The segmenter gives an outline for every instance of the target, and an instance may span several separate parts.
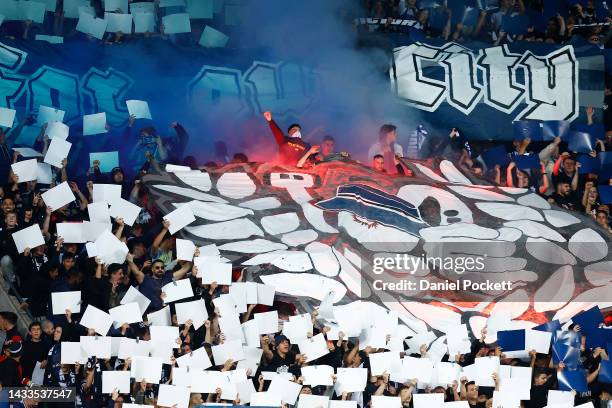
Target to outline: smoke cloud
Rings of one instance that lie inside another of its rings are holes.
[[[377,140],[378,128],[384,123],[392,123],[398,126],[398,142],[405,146],[410,134],[421,121],[417,114],[407,115],[405,107],[395,101],[391,93],[388,73],[391,48],[361,46],[351,20],[366,15],[355,0],[315,0],[303,1],[258,0],[244,5],[244,23],[231,32],[232,42],[248,49],[258,49],[258,59],[269,63],[286,62],[313,71],[311,84],[293,84],[285,82],[278,84],[288,103],[256,107],[261,111],[270,110],[283,130],[291,123],[297,122],[302,125],[304,138],[313,145],[319,143],[324,135],[333,135],[338,151],[348,151],[355,158],[368,163],[371,158],[365,157],[369,146]],[[256,111],[257,116],[237,125],[232,113],[224,112],[222,104],[206,115],[206,119],[217,131],[216,139],[226,140],[230,152],[245,151],[251,160],[271,160],[277,148],[260,113]]]

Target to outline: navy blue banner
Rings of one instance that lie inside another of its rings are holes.
[[[129,152],[135,140],[124,140],[128,115],[125,99],[148,100],[154,122],[139,120],[129,138],[135,137],[139,128],[152,123],[161,135],[171,137],[174,133],[170,126],[173,121],[179,121],[191,136],[186,150],[197,157],[200,163],[214,158],[214,141],[227,142],[231,154],[242,150],[253,160],[269,160],[277,149],[260,114],[269,109],[283,128],[294,122],[303,123],[305,139],[315,143],[326,133],[335,136],[341,150],[350,151],[354,157],[369,160],[363,154],[376,139],[378,125],[387,122],[398,124],[400,144],[408,145],[410,136],[419,124],[424,124],[431,134],[446,135],[451,127],[459,127],[469,139],[512,140],[514,136],[512,120],[568,120],[574,125],[585,122],[583,108],[588,105],[603,106],[604,60],[597,48],[526,43],[494,48],[483,48],[482,44],[437,43],[410,45],[419,56],[417,86],[426,83],[420,95],[403,92],[410,83],[410,64],[415,63],[413,52],[396,52],[390,80],[382,70],[362,82],[356,73],[318,70],[295,61],[285,62],[272,59],[265,49],[222,49],[186,48],[156,38],[147,38],[116,45],[103,44],[84,40],[52,45],[42,41],[6,42],[0,45],[0,105],[18,110],[18,119],[44,105],[66,110],[64,122],[70,125],[71,156],[84,163],[77,170],[86,170],[88,152],[120,151],[120,165],[133,165]],[[106,112],[111,131],[106,137],[82,136],[82,115]],[[11,143],[31,147],[40,129],[30,125]],[[351,71],[353,59],[340,59],[343,68]],[[499,78],[499,72],[509,72],[509,78]],[[425,95],[432,100],[410,100]]]

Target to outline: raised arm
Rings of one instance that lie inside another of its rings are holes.
[[[581,166],[581,163],[577,162],[576,161],[574,174],[572,178],[571,185],[572,190],[575,191],[578,189],[579,175],[579,170]]]
[[[88,202],[86,198],[82,193],[76,183],[71,181],[69,184],[71,189],[77,196],[79,200],[79,207],[81,211],[83,211],[87,208]]]
[[[506,173],[506,186],[509,187],[514,187],[513,182],[512,171],[516,164],[514,162],[510,162],[510,163],[507,168]]]
[[[160,160],[163,161],[167,160],[168,156],[167,151],[160,136],[158,135],[157,135],[155,140],[157,145],[158,152]]]
[[[154,240],[152,244],[152,249],[153,251],[157,251],[163,240],[163,239],[168,231],[170,223],[169,221],[165,220],[164,219],[162,223],[163,227],[162,229],[159,233]]]
[[[174,129],[178,138],[178,143],[176,147],[176,155],[180,158],[182,158],[187,145],[189,141],[189,135],[188,133],[181,124],[177,122],[173,122],[170,126]]]
[[[541,169],[542,183],[539,188],[539,193],[543,195],[544,194],[548,191],[549,186],[548,179],[545,169],[544,163],[541,163]]]
[[[173,279],[176,280],[183,279],[187,273],[187,272],[191,270],[192,266],[192,262],[184,262],[181,266],[181,268],[174,272],[173,275]]]
[[[319,152],[321,147],[317,146],[312,146],[298,161],[295,167],[302,168],[310,156]]]
[[[282,131],[277,124],[272,118],[272,116],[271,112],[267,111],[263,113],[264,117],[268,123],[274,137],[278,145],[282,145],[285,141],[285,137]]]
[[[138,268],[134,262],[134,258],[132,254],[128,253],[126,258],[128,265],[128,271],[132,272],[138,284],[142,284],[143,280],[144,281],[145,274]]]

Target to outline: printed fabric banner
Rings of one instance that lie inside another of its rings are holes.
[[[471,139],[513,140],[512,122],[522,120],[556,121],[561,120],[579,123],[584,121],[577,120],[587,106],[602,107],[604,95],[604,57],[592,47],[557,46],[548,44],[526,43],[483,48],[477,44],[469,45],[453,43],[433,44],[418,42],[393,49],[393,62],[390,72],[392,91],[400,102],[424,112],[424,118],[435,127],[445,128],[459,127]]]

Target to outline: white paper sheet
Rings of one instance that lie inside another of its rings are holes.
[[[167,15],[162,18],[162,22],[164,26],[164,34],[191,33],[191,26],[189,16],[189,14],[185,13],[178,13],[176,14]]]
[[[251,395],[255,393],[256,391],[252,381],[249,380],[241,382],[235,384],[237,392],[239,396],[241,404],[245,404],[250,403],[251,399]]]
[[[454,381],[459,381],[461,374],[461,368],[458,364],[446,362],[436,362],[434,369],[435,373],[435,377],[439,384],[445,386],[452,385]]]
[[[109,210],[110,216],[114,218],[123,218],[125,224],[131,226],[135,223],[142,209],[138,206],[122,198],[118,198],[113,200],[112,204]]]
[[[12,237],[15,243],[18,253],[23,253],[26,248],[32,249],[41,245],[44,245],[45,242],[42,233],[38,224],[34,224],[28,227],[12,233]]]
[[[174,234],[186,226],[190,224],[195,221],[195,217],[190,207],[188,206],[182,206],[171,212],[163,217],[164,220],[168,220],[170,222],[169,231],[172,234]]]
[[[498,373],[500,364],[500,360],[499,357],[480,357],[475,359],[476,375],[476,385],[481,386],[487,386],[494,387],[495,383],[492,377],[493,373]]]
[[[132,14],[134,23],[134,33],[148,33],[146,32],[152,33],[156,31],[155,14],[152,12],[138,12]]]
[[[202,284],[209,284],[215,282],[219,285],[232,285],[232,265],[228,263],[214,262],[208,262],[202,271],[198,266],[198,276],[202,278]]]
[[[250,376],[254,376],[256,373],[260,363],[263,350],[259,348],[253,347],[243,347],[243,350],[245,357],[243,360],[239,361],[236,368],[238,369],[251,370]]]
[[[226,46],[230,37],[220,31],[213,28],[207,25],[202,32],[199,43],[202,47],[209,48],[222,48]]]
[[[130,384],[130,371],[102,371],[102,394],[112,394],[115,389],[120,393],[131,393]]]
[[[256,320],[249,320],[241,325],[243,334],[244,341],[245,341],[247,346],[252,347],[260,347],[260,340],[258,326]]]
[[[5,127],[12,128],[15,119],[16,111],[12,109],[1,107],[0,108],[0,126]]]
[[[340,400],[331,400],[330,399],[328,408],[357,408],[357,401],[349,400],[344,400],[346,401]]]
[[[105,19],[107,23],[106,31],[115,33],[116,32],[121,32],[124,34],[132,34],[132,14],[123,14],[107,12],[105,14]]]
[[[95,114],[87,115],[83,115],[83,135],[94,135],[98,134],[107,133],[108,131],[106,128],[107,121],[105,112]]]
[[[45,11],[45,4],[41,2],[33,1],[27,2],[18,2],[17,4],[20,9],[21,15],[21,19],[25,20],[29,20],[35,23],[42,24],[44,21]]]
[[[19,178],[19,183],[36,180],[38,168],[36,159],[31,159],[20,161],[11,165],[12,172]]]
[[[418,379],[419,383],[418,384],[419,388],[423,388],[424,385],[428,384],[432,381],[433,371],[433,361],[428,358],[417,358],[409,356],[405,356],[402,360],[401,370],[400,371],[402,376],[405,380]]]
[[[310,362],[330,353],[327,347],[327,342],[322,332],[317,335],[299,342],[298,346],[301,353],[306,355],[306,361]]]
[[[129,4],[131,14],[137,14],[145,12],[154,12],[155,10],[155,4],[151,2],[134,2]]]
[[[548,390],[548,398],[547,400],[548,406],[560,404],[560,405],[573,406],[574,402],[574,394],[570,391]]]
[[[41,367],[41,362],[36,362],[35,367],[33,371],[31,380],[32,384],[39,385],[39,386],[44,384],[45,373],[45,369]]]
[[[150,325],[161,326],[171,326],[171,321],[170,308],[171,307],[167,306],[162,309],[155,312],[149,313],[147,316],[147,320]]]
[[[356,308],[356,303],[351,304],[339,306],[333,306],[333,312],[341,331],[345,333],[346,336],[351,337],[359,336],[362,330],[362,323],[360,319],[355,319],[355,315],[359,315],[360,311]]]
[[[75,197],[74,194],[70,188],[68,182],[64,182],[41,194],[43,200],[47,206],[52,208],[53,212],[74,201]]]
[[[52,177],[52,173],[51,166],[45,163],[40,163],[40,162],[36,165],[38,165],[37,172],[37,183],[40,184],[51,184],[53,179]]]
[[[278,324],[278,311],[271,311],[269,312],[258,313],[254,314],[254,318],[257,323],[259,334],[268,334],[275,333],[279,331]]]
[[[99,336],[80,336],[80,341],[81,347],[84,353],[89,357],[97,357],[100,359],[109,359],[111,356],[111,350],[112,346],[111,341],[111,337]]]
[[[429,394],[423,393],[419,393],[417,394],[413,394],[412,396],[414,408],[442,408],[444,404],[444,394],[438,393],[433,393]]]
[[[42,157],[43,155],[39,152],[31,148],[27,147],[21,147],[11,149],[19,153],[22,157],[27,158],[38,157]]]
[[[129,324],[141,322],[143,321],[141,312],[139,304],[135,302],[130,303],[122,304],[113,308],[109,309],[109,313],[115,323],[115,327],[120,327],[124,322]]]
[[[188,367],[191,369],[197,369],[204,370],[212,367],[212,363],[204,347],[201,347],[188,354],[183,355],[177,359],[177,363],[179,367]]]
[[[162,287],[162,291],[165,295],[164,302],[168,303],[187,298],[194,296],[190,280],[188,279],[183,279],[171,282],[167,284]]]
[[[299,395],[302,388],[302,385],[294,382],[278,378],[275,378],[271,383],[268,389],[268,392],[281,396],[281,400],[287,404],[294,405]]]
[[[58,121],[52,121],[54,122],[49,122],[46,129],[46,133],[48,137],[52,140],[55,138],[66,140],[69,134],[69,127],[63,123]]]
[[[520,408],[520,399],[516,397],[516,395],[510,392],[504,391],[505,392],[499,391],[493,391],[493,404],[498,407],[509,408]]]
[[[130,286],[120,302],[120,304],[127,304],[135,301],[138,305],[142,316],[143,316],[151,302],[145,295],[140,292],[134,287]]]
[[[79,20],[76,27],[77,31],[84,33],[101,40],[106,32],[107,22],[105,19],[100,19],[87,12],[82,12],[79,9]],[[106,133],[106,131],[97,131],[97,125],[91,124],[84,122],[84,131],[84,135]],[[94,133],[85,133],[86,132],[96,132]]]
[[[550,349],[552,333],[536,330],[525,330],[525,349],[528,351],[534,350],[538,353],[548,354]]]
[[[191,373],[191,388],[192,392],[216,393],[216,388],[221,388],[224,383],[227,383],[227,377],[222,373],[218,371],[203,371],[193,370]]]
[[[87,356],[82,350],[80,342],[61,342],[61,364],[74,364],[77,362],[83,364],[87,362]]]
[[[371,374],[376,376],[381,375],[386,372],[390,374],[391,373],[401,370],[402,363],[398,352],[378,352],[376,353],[370,353],[369,356],[371,370]]]
[[[177,318],[178,324],[184,324],[188,320],[192,320],[194,331],[200,328],[208,318],[208,315],[204,300],[203,299],[199,299],[194,301],[189,302],[175,303],[175,307]]]
[[[65,223],[60,223],[56,224],[57,236],[62,238],[64,243],[85,243],[86,241],[83,231],[83,223],[81,222],[78,223],[74,222],[67,222]]]
[[[111,337],[111,357],[117,357],[118,355],[120,343],[122,338],[120,337]]]
[[[192,262],[193,258],[196,248],[195,244],[192,241],[184,239],[176,239],[175,246],[176,244],[177,259]]]
[[[213,18],[213,0],[186,0],[186,10],[189,14],[191,19],[209,19]]]
[[[372,408],[401,408],[402,406],[400,397],[388,396],[380,395],[382,396],[378,396],[372,395]]]
[[[96,223],[87,221],[83,221],[83,236],[86,241],[95,241],[91,243],[95,246],[95,242],[105,230],[111,232],[112,224],[108,223]],[[95,251],[96,257],[100,251],[99,252],[96,247]]]
[[[283,328],[282,333],[290,339],[291,343],[298,343],[306,339],[308,333],[313,333],[313,325],[311,319],[300,319],[298,320],[292,320],[283,323]]]
[[[250,406],[263,407],[281,407],[281,396],[279,395],[268,392],[256,392],[251,394],[250,401]]]
[[[68,158],[69,152],[71,148],[72,144],[60,138],[56,138],[51,140],[51,142],[44,158],[44,162],[49,164],[57,168],[62,168],[62,161]]]
[[[258,302],[258,296],[257,285],[259,285],[255,282],[245,282],[244,284],[246,287],[246,300],[247,304],[257,304]]]
[[[121,264],[125,262],[126,256],[129,251],[126,245],[108,230],[104,230],[95,241],[98,253],[97,255],[105,265],[109,265],[113,263]]]
[[[215,365],[221,366],[229,359],[235,361],[239,361],[245,358],[244,352],[241,340],[227,340],[222,344],[211,347],[214,361]]]
[[[271,306],[273,305],[275,293],[275,287],[271,285],[259,284],[257,286],[257,303],[259,304]]]
[[[66,292],[52,292],[51,295],[52,307],[52,311],[53,315],[64,315],[67,308],[74,314],[80,313],[81,307],[80,308],[81,300],[81,291],[70,291]]]
[[[93,184],[93,202],[97,202],[104,201],[112,206],[115,201],[121,198],[121,185],[109,184]]]
[[[120,10],[121,13],[127,13],[129,9],[128,8],[128,0],[106,0],[104,1],[105,11],[110,12],[117,12]]]
[[[368,376],[368,372],[367,368],[346,368],[341,367],[337,368],[335,388],[336,393],[340,395],[344,392],[357,392],[362,391],[365,389]]]
[[[107,313],[91,305],[88,305],[79,323],[84,327],[94,329],[96,333],[105,336],[110,328],[113,322],[112,317]]]
[[[147,101],[137,100],[126,100],[126,104],[130,115],[134,115],[136,119],[152,119],[148,103]]]
[[[95,202],[93,203],[89,203],[87,207],[90,222],[109,224],[110,222],[110,218],[108,206],[106,202]]]
[[[150,342],[142,340],[138,340],[129,338],[121,337],[118,353],[118,358],[122,359],[138,357],[148,357],[150,350]]]
[[[184,0],[160,0],[159,5],[159,7],[182,7],[186,5]]]
[[[333,385],[334,368],[330,366],[326,365],[315,365],[311,366],[302,366],[301,371],[302,376],[304,379],[303,384],[306,385],[316,386],[321,385],[329,386]]]
[[[144,379],[148,383],[158,384],[162,375],[162,361],[160,358],[152,357],[133,357],[131,365],[131,377],[135,379],[138,383]]]
[[[65,111],[51,107],[40,105],[38,109],[37,121],[37,125],[41,126],[49,122],[63,122]]]
[[[173,348],[178,348],[176,341],[179,337],[179,328],[176,326],[150,326],[149,331],[150,331],[151,341],[158,343],[173,343]]]

